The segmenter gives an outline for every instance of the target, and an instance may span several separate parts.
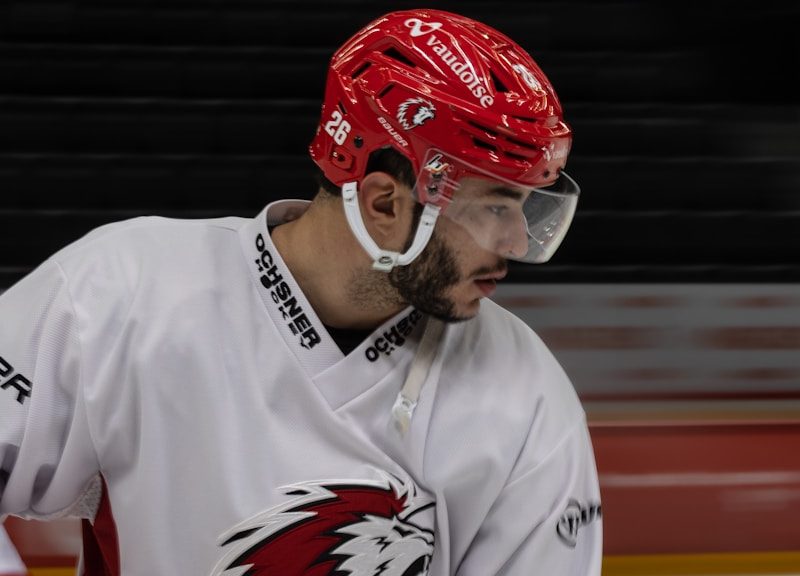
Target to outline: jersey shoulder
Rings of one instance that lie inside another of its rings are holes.
[[[135,301],[144,309],[147,302],[169,303],[184,300],[202,292],[221,291],[225,276],[249,277],[240,273],[245,265],[238,230],[249,220],[241,218],[199,219],[194,220],[147,216],[116,222],[99,227],[55,253],[40,266],[36,274],[56,274],[64,277],[64,289],[76,312],[90,322],[104,322],[115,325],[127,318]]]
[[[484,370],[504,371],[512,367],[518,378],[512,378],[509,382],[546,393],[550,384],[559,390],[565,383],[571,391],[572,386],[552,352],[531,326],[510,311],[487,299],[482,301],[479,314],[472,320],[456,326],[458,330],[457,354],[461,356],[474,356]]]
[[[514,314],[489,300],[483,300],[479,314],[473,320],[450,327],[451,332],[448,338],[446,363],[443,370],[447,377],[449,392],[457,398],[456,402],[472,406],[471,416],[474,425],[503,434],[507,443],[519,445],[527,442],[532,430],[536,430],[538,449],[544,454],[557,445],[569,430],[585,421],[585,414],[573,384],[553,353],[532,328]]]
[[[235,232],[248,220],[240,217],[228,217],[209,219],[183,219],[158,216],[140,216],[128,219],[116,221],[99,226],[89,231],[84,235],[56,252],[52,257],[58,261],[67,261],[75,253],[95,252],[100,253],[121,248],[137,250],[144,250],[156,243],[176,238],[195,237],[214,231],[224,231]]]
[[[238,229],[248,220],[237,217],[211,219],[181,219],[156,216],[142,216],[99,226],[57,252],[50,258],[61,266],[67,275],[78,274],[88,267],[107,266],[129,268],[140,266],[155,266],[166,263],[175,266],[192,259],[189,255],[195,252],[198,256],[236,239]]]

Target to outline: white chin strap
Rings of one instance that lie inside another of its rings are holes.
[[[346,218],[351,229],[361,245],[373,260],[373,269],[388,272],[396,266],[405,266],[412,262],[422,251],[430,239],[441,208],[430,204],[426,204],[420,219],[412,245],[405,253],[394,252],[381,249],[370,236],[363,221],[359,207],[357,182],[347,182],[342,187],[342,195]]]

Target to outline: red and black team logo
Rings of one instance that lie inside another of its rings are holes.
[[[382,482],[355,482],[339,481],[304,483],[284,488],[283,493],[294,498],[285,504],[266,511],[238,525],[221,537],[221,545],[227,552],[212,572],[214,576],[427,576],[434,547],[434,531],[412,521],[412,517],[434,506],[430,501],[419,504],[413,484],[402,484],[392,478]]]

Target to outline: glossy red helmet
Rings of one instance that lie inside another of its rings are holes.
[[[541,189],[556,184],[558,198],[572,195],[565,209],[560,202],[558,219],[547,214],[536,223],[526,214],[531,250],[517,259],[534,262],[547,261],[571,222],[578,190],[573,180],[560,177],[571,147],[572,131],[564,121],[561,105],[549,80],[527,52],[507,36],[486,25],[463,16],[439,10],[421,9],[388,13],[367,25],[336,51],[331,60],[319,127],[310,147],[311,156],[329,180],[339,186],[362,180],[371,151],[389,146],[409,158],[418,177],[430,172],[430,162],[447,167],[447,175],[451,183],[473,173],[527,189]],[[435,186],[417,184],[416,195],[423,204],[437,204],[443,211],[452,199],[454,187],[437,196]],[[367,251],[376,256],[375,246]]]
[[[528,53],[511,39],[487,25],[462,16],[438,10],[411,10],[390,13],[371,22],[343,45],[332,57],[318,132],[310,147],[311,155],[329,180],[338,185],[363,177],[369,153],[380,147],[391,146],[410,159],[417,174],[427,151],[432,147],[511,181],[532,187],[551,185],[565,164],[573,135],[563,119],[561,104],[550,82]]]

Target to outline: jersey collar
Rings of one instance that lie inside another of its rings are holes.
[[[281,200],[268,204],[258,216],[241,229],[240,238],[243,250],[257,290],[266,310],[277,329],[310,378],[315,379],[323,389],[330,387],[330,394],[336,394],[334,386],[321,384],[330,380],[332,374],[352,376],[354,370],[365,377],[364,382],[375,382],[397,365],[409,361],[415,351],[420,335],[423,315],[410,307],[385,322],[345,358],[304,295],[270,238],[269,228],[297,217],[307,209],[311,202],[299,200]],[[343,398],[328,398],[335,405],[347,400]],[[348,394],[356,393],[357,386],[350,386]]]
[[[343,355],[325,330],[323,325],[303,293],[271,240],[268,227],[282,223],[304,212],[310,203],[306,201],[292,200],[282,200],[267,205],[257,217],[241,229],[240,237],[247,262],[262,301],[275,326],[308,374],[312,377],[342,359]]]

